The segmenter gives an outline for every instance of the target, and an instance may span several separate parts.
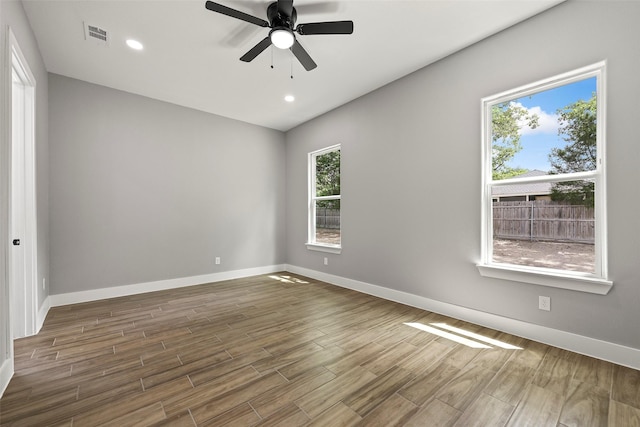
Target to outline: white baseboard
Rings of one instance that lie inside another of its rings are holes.
[[[14,372],[13,357],[8,358],[10,359],[6,359],[0,368],[0,398],[1,398],[9,383],[12,377]]]
[[[564,331],[533,324],[526,322],[447,303],[392,289],[304,268],[291,265],[285,265],[286,271],[389,300],[429,311],[434,312],[536,341],[621,365],[640,370],[640,350]]]
[[[105,288],[61,294],[49,295],[49,303],[51,307],[94,301],[102,299],[107,299],[144,293],[190,286],[259,275],[272,273],[285,270],[285,266],[281,264],[268,266],[222,272],[181,278],[162,280],[150,282]],[[46,311],[44,314],[43,321],[46,316]]]

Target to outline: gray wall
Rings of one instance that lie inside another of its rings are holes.
[[[51,293],[56,294],[200,275],[284,263],[285,148],[283,133],[52,74],[49,81],[51,164]],[[221,257],[222,264],[214,265],[215,256]]]
[[[640,57],[638,53],[640,2],[584,2],[570,1],[296,128],[287,133],[287,263],[445,302],[640,349],[640,272],[637,267],[640,250],[639,194],[640,170],[640,146],[637,135],[637,105],[640,94]],[[614,286],[608,295],[603,296],[480,277],[475,265],[480,259],[481,98],[606,59],[608,63],[607,100],[608,211],[609,215],[609,267]],[[330,255],[306,250],[307,152],[342,142],[342,255]],[[538,294],[552,297],[552,312],[538,311]],[[323,266],[323,256],[329,256],[329,266]]]
[[[7,26],[11,28],[36,80],[36,193],[38,237],[37,247],[38,259],[38,308],[42,305],[48,294],[48,287],[44,291],[41,286],[44,277],[49,279],[49,216],[48,201],[49,197],[48,178],[48,87],[47,74],[34,36],[23,9],[22,4],[18,1],[8,1],[2,0],[0,4],[0,43],[3,57],[0,64],[9,67],[0,74],[10,79],[10,62],[4,62],[7,30]],[[8,318],[8,285],[5,281],[6,261],[2,252],[0,268],[0,297],[0,366],[4,360],[5,350],[9,344],[9,338],[6,333]],[[0,205],[3,211],[1,215],[4,227],[7,204],[6,193],[2,192],[3,199]],[[4,175],[8,168],[7,157],[0,156]],[[2,91],[2,103],[9,99],[10,93]],[[3,246],[10,236],[1,235]],[[10,121],[8,113],[5,118]],[[2,182],[3,187],[9,183]],[[2,123],[3,128],[8,123]]]

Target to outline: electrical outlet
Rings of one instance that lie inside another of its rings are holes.
[[[221,259],[220,257],[216,257],[215,259],[215,263],[216,265],[220,265],[221,263]]]
[[[328,258],[326,257],[324,257],[324,265],[328,265]]]
[[[550,311],[551,307],[550,306],[550,297],[544,296],[539,296],[539,309],[542,310],[546,311]]]

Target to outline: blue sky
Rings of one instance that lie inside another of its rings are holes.
[[[550,167],[548,156],[552,148],[564,146],[565,142],[558,135],[557,110],[582,99],[587,101],[596,90],[596,78],[594,77],[532,95],[513,100],[539,116],[540,124],[534,131],[526,127],[522,132],[520,141],[523,148],[507,165],[532,170],[536,169],[544,171],[548,171]]]

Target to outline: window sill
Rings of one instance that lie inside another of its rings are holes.
[[[485,264],[477,264],[477,268],[482,276],[546,286],[583,292],[605,295],[608,293],[613,285],[613,282],[605,279],[597,278],[591,275],[567,274],[553,270],[541,269],[529,269],[522,267],[509,265]]]
[[[308,250],[337,254],[341,254],[341,246],[335,245],[331,245],[312,243],[306,243],[306,246]]]

